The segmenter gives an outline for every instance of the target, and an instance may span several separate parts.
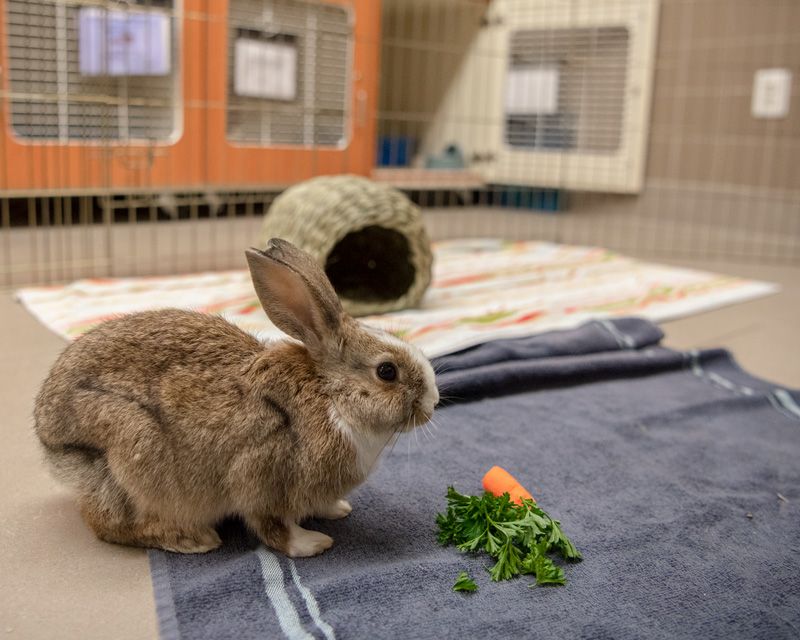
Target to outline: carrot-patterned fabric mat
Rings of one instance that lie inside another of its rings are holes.
[[[589,319],[637,315],[659,322],[762,296],[777,291],[777,285],[700,271],[688,270],[638,261],[601,248],[570,246],[539,242],[506,242],[498,240],[460,240],[434,244],[434,280],[419,309],[363,318],[365,322],[391,331],[418,345],[430,358],[495,339],[522,336],[556,328],[573,327]],[[280,335],[259,306],[247,270],[175,276],[80,280],[65,286],[28,288],[17,292],[18,299],[46,326],[66,339],[74,339],[104,320],[129,312],[168,307],[177,307],[220,314],[243,329],[265,339]]]

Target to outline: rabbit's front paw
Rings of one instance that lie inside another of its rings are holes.
[[[348,501],[343,499],[338,499],[318,510],[315,514],[315,516],[323,519],[340,519],[345,517],[352,512],[352,507]]]
[[[321,553],[332,546],[333,542],[332,538],[320,532],[308,530],[304,529],[298,525],[294,524],[289,526],[289,539],[286,547],[288,557],[310,557]]]

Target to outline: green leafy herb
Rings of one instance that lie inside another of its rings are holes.
[[[564,571],[546,554],[556,552],[567,561],[578,561],[582,559],[581,554],[561,530],[559,521],[552,519],[531,500],[523,500],[522,506],[512,502],[507,492],[498,498],[487,492],[480,497],[463,495],[450,486],[447,492],[447,512],[437,515],[438,539],[442,545],[454,545],[463,552],[475,553],[483,551],[496,561],[489,574],[494,581],[504,580],[523,574],[535,575],[537,585],[565,585]],[[461,573],[457,585],[466,574]]]
[[[462,571],[459,575],[455,583],[452,587],[453,591],[462,592],[475,592],[478,588],[476,583],[472,580],[466,572]]]

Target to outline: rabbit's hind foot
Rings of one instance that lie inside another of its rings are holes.
[[[213,527],[207,526],[179,527],[149,518],[140,520],[129,517],[116,517],[108,508],[104,508],[89,500],[83,500],[81,506],[81,512],[85,520],[98,538],[107,542],[124,545],[159,549],[172,552],[189,554],[209,552],[221,546],[221,539]]]

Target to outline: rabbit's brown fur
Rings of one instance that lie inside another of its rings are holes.
[[[360,326],[343,312],[323,272],[306,255],[284,241],[274,241],[265,253],[247,252],[256,289],[270,316],[280,327],[305,343],[282,341],[266,345],[218,317],[180,310],[164,310],[134,314],[104,323],[69,346],[55,364],[35,403],[36,430],[55,475],[77,490],[82,515],[99,537],[107,541],[187,552],[207,551],[221,544],[213,525],[227,515],[240,515],[265,543],[290,555],[308,555],[322,551],[333,542],[325,535],[300,529],[296,522],[313,514],[338,518],[350,511],[341,497],[366,478],[377,454],[393,434],[427,420],[438,397],[429,363],[408,345]],[[377,379],[374,366],[384,360],[396,363],[399,374],[394,384]]]

